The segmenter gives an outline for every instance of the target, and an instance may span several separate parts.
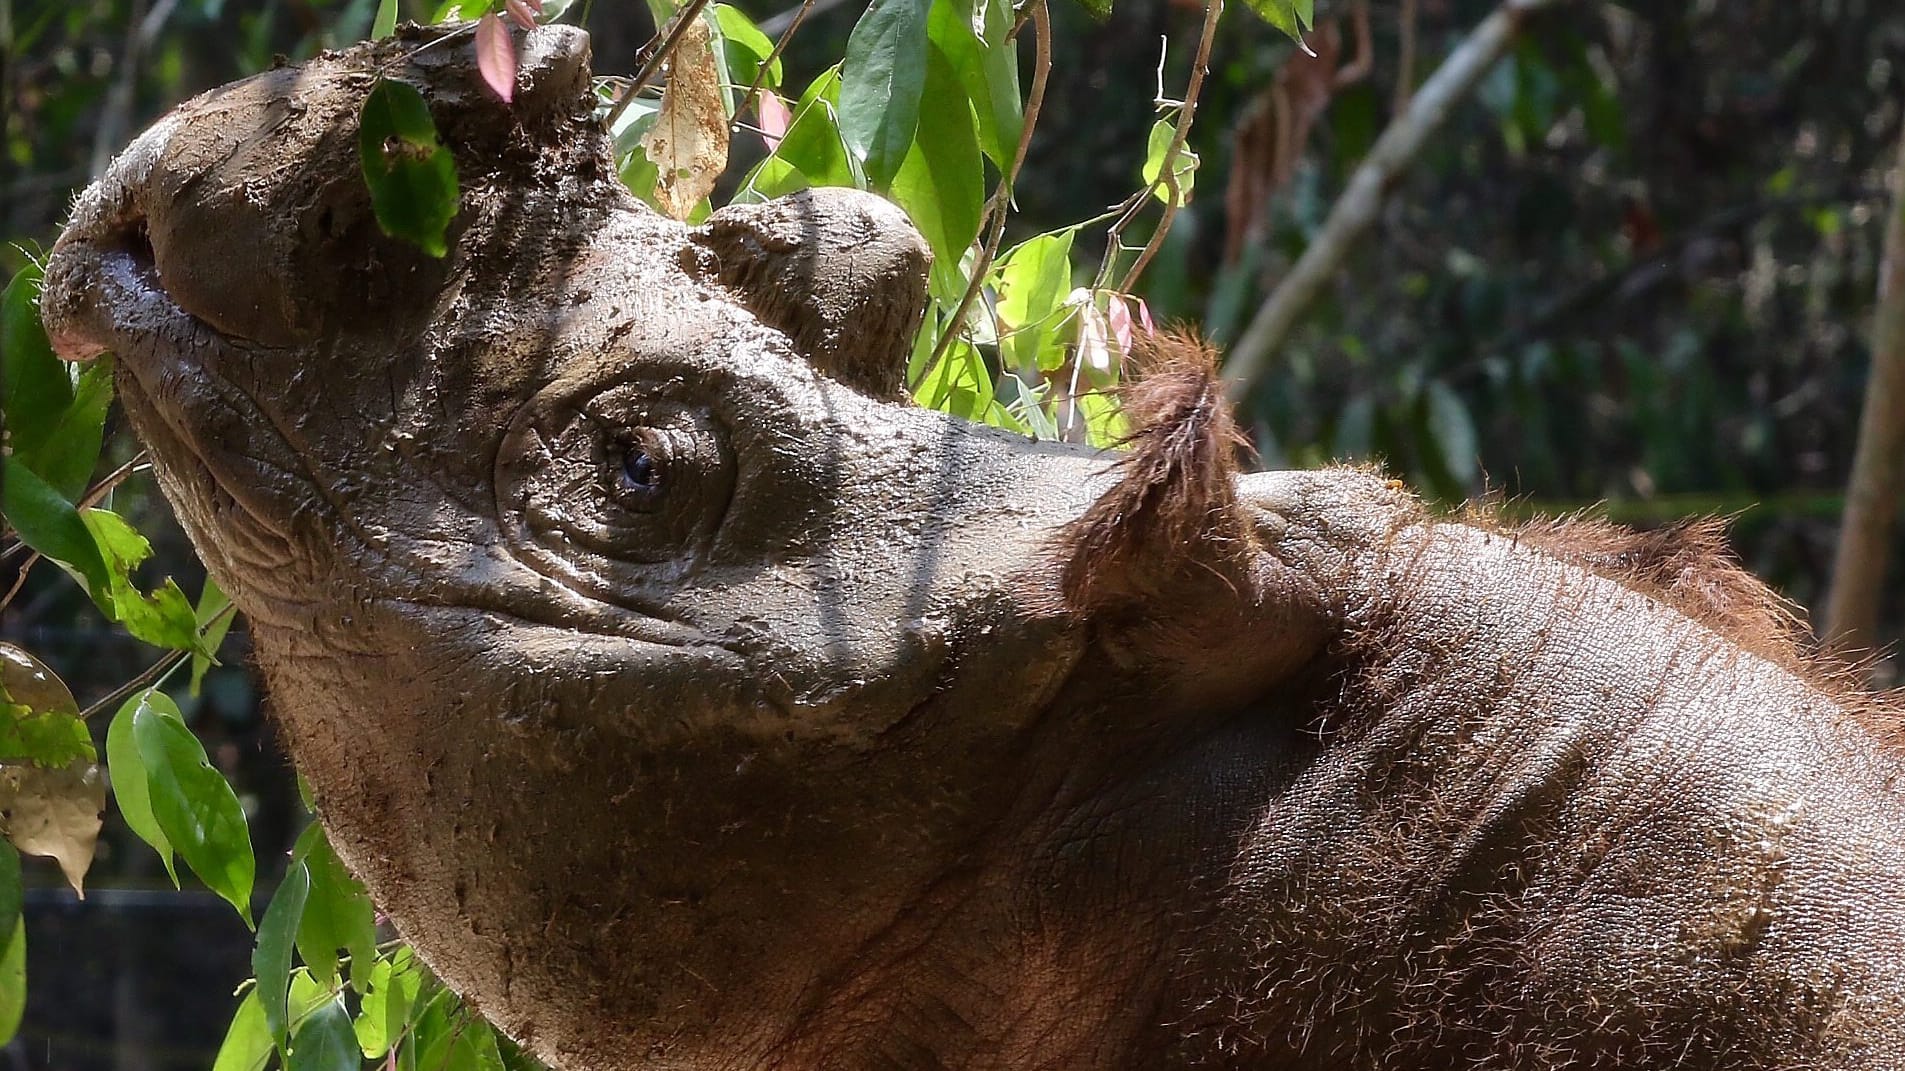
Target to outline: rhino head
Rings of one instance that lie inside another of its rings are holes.
[[[495,101],[453,40],[427,29],[257,76],[194,99],[145,133],[84,196],[48,268],[42,311],[63,355],[118,354],[120,395],[183,525],[250,624],[276,712],[338,850],[437,971],[509,1032],[563,1068],[757,1066],[771,1056],[899,1045],[864,1025],[933,1012],[911,972],[954,926],[967,953],[1024,965],[1055,1029],[1124,998],[1089,990],[1100,966],[1160,953],[1087,905],[1178,849],[1136,862],[1091,847],[1099,825],[1119,821],[1103,787],[1183,734],[1182,710],[1228,710],[1321,640],[1293,604],[1265,608],[1263,564],[1194,572],[1218,599],[1174,614],[1132,598],[1101,628],[1054,609],[1053,542],[1115,483],[1104,457],[976,426],[904,402],[900,373],[923,309],[928,252],[900,212],[871,195],[827,190],[722,212],[690,230],[631,199],[594,122],[585,36],[547,27],[525,38],[515,105]],[[357,111],[379,76],[420,86],[456,159],[464,197],[441,261],[380,233],[357,165]],[[1291,626],[1273,634],[1239,627],[1253,613]],[[1024,948],[1020,932],[1078,937]],[[1214,655],[1180,666],[1174,650]]]

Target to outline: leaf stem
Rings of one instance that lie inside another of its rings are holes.
[[[168,652],[137,676],[90,705],[81,712],[80,719],[85,720],[120,702],[133,693],[159,683],[195,652],[189,649],[177,649]],[[235,612],[235,605],[228,604],[199,627],[198,634],[201,638],[215,625]]]

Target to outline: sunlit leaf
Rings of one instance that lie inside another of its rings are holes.
[[[63,767],[76,762],[94,762],[98,757],[76,703],[64,682],[39,660],[13,644],[0,642],[0,761],[12,760],[47,767]]]
[[[73,891],[83,894],[83,881],[92,861],[105,803],[105,782],[98,765],[81,761],[59,768],[6,764],[0,766],[0,823],[8,840],[23,853],[55,858]]]
[[[123,704],[109,725],[106,742],[107,760],[113,794],[122,817],[130,829],[158,853],[175,887],[179,884],[174,862],[174,851],[153,813],[147,787],[148,776],[133,734],[134,716],[143,708],[154,715],[173,718],[183,724],[182,715],[170,697],[154,688],[136,693]]]
[[[1069,255],[1074,233],[1069,229],[1033,237],[1008,252],[1000,261],[998,312],[1006,331],[999,341],[1006,369],[1023,373],[1034,373],[1043,365],[1056,365],[1049,355],[1060,352],[1054,332],[1064,312],[1063,300],[1072,288]]]
[[[275,1047],[257,991],[253,989],[239,1003],[216,1056],[212,1071],[262,1071]]]
[[[369,973],[359,1015],[354,1024],[361,1050],[367,1059],[382,1059],[400,1037],[414,1005],[422,991],[424,971],[408,947],[399,947],[390,957],[377,959]]]
[[[376,15],[373,21],[371,32],[372,39],[382,39],[392,35],[397,20],[398,8],[397,0],[380,0]]]
[[[310,893],[296,937],[298,951],[318,982],[331,986],[336,980],[338,950],[347,948],[355,963],[364,964],[352,972],[358,988],[362,988],[375,954],[375,911],[366,891],[336,856],[320,826],[314,823],[301,834],[292,856],[310,869]]]
[[[979,351],[963,339],[955,339],[947,348],[937,365],[927,371],[923,380],[915,391],[915,399],[920,405],[976,421],[993,401],[993,388],[990,374]]]
[[[311,883],[307,868],[301,863],[294,863],[287,870],[285,877],[274,894],[260,922],[251,962],[257,987],[257,996],[271,1037],[281,1049],[287,1045],[290,1037],[288,1004],[290,975],[295,938],[304,914]]]
[[[727,164],[729,131],[726,109],[722,99],[722,80],[712,45],[712,36],[705,22],[697,18],[683,30],[670,61],[670,74],[655,121],[641,141],[648,159],[659,172],[655,198],[659,207],[674,219],[685,220],[710,192]]]
[[[727,4],[715,4],[713,8],[720,32],[728,46],[726,57],[730,82],[743,89],[755,83],[762,63],[773,53],[773,43],[744,13]],[[780,87],[782,75],[782,61],[776,56],[760,83],[764,89]]]
[[[140,592],[132,581],[132,570],[152,555],[149,542],[121,517],[109,511],[93,508],[81,511],[80,516],[107,565],[112,616],[132,635],[149,643],[178,650],[198,650],[197,622],[192,606],[175,582],[167,577],[150,595]]]
[[[249,901],[255,877],[255,862],[244,813],[229,783],[210,763],[197,738],[179,721],[143,705],[133,711],[133,737],[146,771],[152,813],[165,836],[199,878],[239,911],[249,926],[251,918]]]
[[[1146,158],[1143,167],[1143,180],[1157,199],[1168,204],[1172,201],[1170,188],[1163,180],[1165,158],[1175,137],[1173,124],[1160,120],[1153,124],[1147,142]],[[1176,203],[1181,206],[1190,200],[1194,189],[1195,173],[1200,161],[1197,155],[1189,150],[1188,146],[1180,146],[1173,160],[1171,171],[1177,186]]]
[[[936,46],[928,50],[926,96],[935,104],[922,112],[914,142],[893,178],[890,195],[909,215],[934,252],[933,273],[944,276],[956,272],[962,256],[978,235],[984,199],[982,160],[976,139],[973,115],[952,68]],[[941,278],[939,292],[955,293],[962,289]]]
[[[105,560],[75,506],[29,469],[9,457],[0,457],[0,512],[28,546],[63,567],[80,579],[96,602],[108,610],[111,605],[111,584]]]
[[[742,187],[766,199],[813,186],[852,186],[856,184],[849,155],[832,107],[841,88],[837,70],[829,70],[812,81],[795,108],[793,118],[776,151],[749,174]]]
[[[426,102],[415,88],[397,80],[380,79],[368,94],[360,112],[359,157],[377,221],[385,233],[412,242],[431,256],[442,257],[447,253],[446,232],[458,209],[459,191],[452,155],[441,143]]]
[[[1002,171],[1009,167],[1017,146],[1023,121],[1015,43],[1007,36],[1012,20],[1007,0],[980,0],[985,25],[983,38],[963,12],[965,3],[942,2],[932,4],[929,20],[929,36],[952,68],[975,114],[980,146]],[[928,88],[922,98],[933,105],[922,115],[930,115],[933,110],[948,107],[951,101]]]
[[[841,68],[840,128],[855,157],[860,160],[870,185],[883,193],[900,166],[914,138],[926,76],[930,0],[874,0],[851,32]]]

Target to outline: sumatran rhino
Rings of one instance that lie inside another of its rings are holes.
[[[1139,432],[1123,455],[1031,442],[907,404],[898,371],[921,313],[928,255],[900,214],[872,197],[834,190],[723,211],[696,229],[658,217],[623,192],[592,114],[584,36],[548,28],[527,37],[513,106],[482,89],[460,43],[420,31],[255,77],[191,101],[140,138],[83,197],[49,264],[42,311],[66,357],[115,351],[125,407],[206,564],[248,617],[278,716],[337,848],[434,969],[504,1030],[562,1071],[746,1068],[1905,1068],[1905,806],[1885,709],[1801,658],[1783,605],[1721,558],[1710,529],[1638,537],[1609,529],[1434,519],[1397,485],[1360,470],[1235,475],[1230,426],[1197,346],[1160,340],[1129,402]],[[463,179],[450,256],[437,261],[378,231],[358,172],[356,114],[378,71],[424,89]]]

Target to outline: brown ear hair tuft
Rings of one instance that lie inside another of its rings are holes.
[[[1240,451],[1249,447],[1232,416],[1218,373],[1218,352],[1187,332],[1144,335],[1133,347],[1131,371],[1121,392],[1124,415],[1133,429],[1120,443],[1130,449],[1116,464],[1120,479],[1062,532],[1058,543],[1060,597],[1067,612],[1088,613],[1123,597],[1146,594],[1184,566],[1195,564],[1235,583],[1226,566],[1240,559],[1244,542],[1233,480]]]

